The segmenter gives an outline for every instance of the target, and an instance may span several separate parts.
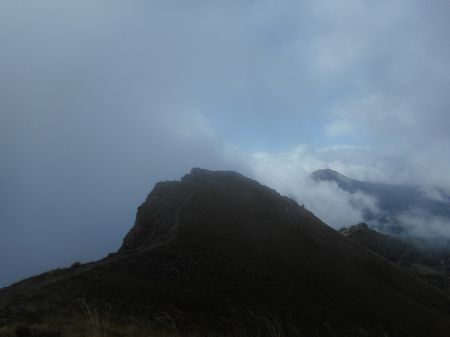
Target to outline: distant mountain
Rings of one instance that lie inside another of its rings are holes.
[[[214,332],[225,335],[250,336],[295,336],[284,332],[275,334],[287,327],[300,326],[302,336],[420,336],[447,337],[450,330],[450,298],[371,251],[329,227],[297,203],[258,183],[234,172],[194,169],[179,181],[158,183],[138,210],[135,224],[125,238],[119,250],[100,261],[45,273],[0,290],[0,326],[24,322],[37,324],[43,321],[62,322],[72,319],[79,299],[93,303],[108,303],[109,313],[118,322],[135,324],[137,316],[171,312],[182,317],[182,327],[188,335],[210,335]],[[269,330],[265,335],[256,325],[248,334],[242,334],[242,328],[254,324],[247,318],[261,315]],[[102,321],[94,309],[89,309],[90,316],[95,328]],[[237,317],[245,318],[235,324]]]
[[[400,223],[399,225],[399,216],[411,212],[419,212],[449,219],[450,225],[450,200],[443,194],[442,200],[436,200],[428,197],[417,187],[400,185],[376,183],[361,181],[349,178],[335,171],[328,169],[316,170],[311,175],[312,179],[316,181],[327,181],[336,183],[342,190],[350,193],[361,192],[366,194],[375,198],[380,212],[375,213],[369,209],[363,210],[364,220],[368,222],[376,221],[381,228],[387,232],[398,233],[404,231]]]

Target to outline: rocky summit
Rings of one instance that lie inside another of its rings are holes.
[[[34,322],[51,317],[71,317],[79,300],[109,304],[114,318],[121,322],[127,322],[143,313],[150,315],[162,312],[173,312],[183,317],[183,327],[194,326],[205,334],[218,333],[231,334],[230,322],[235,322],[237,316],[260,315],[276,318],[277,326],[297,325],[305,336],[447,336],[450,329],[450,299],[441,292],[356,242],[331,228],[296,202],[257,182],[234,172],[205,170],[196,168],[179,181],[159,182],[138,209],[136,220],[117,252],[99,261],[52,271],[20,282],[0,291],[0,322],[5,325],[14,322]]]

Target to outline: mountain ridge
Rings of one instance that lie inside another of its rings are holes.
[[[367,332],[365,336],[380,336],[385,332],[399,336],[443,336],[450,330],[450,299],[361,246],[344,237],[294,201],[265,186],[234,172],[195,169],[179,181],[158,183],[138,210],[135,224],[125,238],[122,247],[115,253],[99,261],[64,270],[47,273],[0,290],[0,321],[6,322],[26,316],[26,308],[35,307],[49,315],[69,315],[76,298],[94,298],[98,300],[109,300],[123,317],[136,315],[132,308],[145,306],[149,312],[174,309],[186,313],[194,323],[208,325],[222,317],[230,319],[236,310],[247,312],[261,310],[292,319],[301,324],[305,331],[329,331],[325,326],[332,328],[336,336],[358,335],[355,331],[360,328]],[[419,317],[410,321],[410,316]]]

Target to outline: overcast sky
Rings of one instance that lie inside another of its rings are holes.
[[[213,169],[233,169],[258,179],[283,193],[296,196],[331,225],[338,226],[357,221],[360,215],[348,206],[350,196],[343,197],[331,187],[312,188],[306,177],[312,170],[329,167],[355,178],[386,182],[419,184],[428,188],[450,189],[450,38],[450,3],[446,0],[421,1],[417,0],[230,1],[66,0],[2,0],[0,8],[0,286],[47,269],[99,258],[118,248],[122,238],[133,223],[136,208],[158,180],[178,179],[195,166]],[[351,196],[368,205],[374,202],[363,196]]]

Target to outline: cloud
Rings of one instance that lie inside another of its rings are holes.
[[[391,233],[389,226],[400,227],[404,230],[406,235],[417,237],[435,237],[450,238],[450,218],[436,214],[432,214],[432,209],[447,214],[450,209],[450,204],[448,194],[442,187],[438,188],[426,180],[413,179],[407,165],[411,157],[402,157],[398,149],[382,146],[371,147],[367,146],[342,145],[315,149],[309,146],[303,145],[282,153],[256,153],[248,158],[250,173],[253,177],[283,194],[292,198],[305,206],[326,223],[337,229],[362,222],[366,213],[378,215],[383,218],[389,217],[390,225],[377,223],[377,219],[368,223],[374,227]],[[353,179],[383,183],[409,185],[413,186],[417,184],[424,196],[441,204],[432,206],[428,201],[422,205],[410,204],[410,210],[405,211],[395,210],[391,213],[387,210],[381,209],[376,198],[361,192],[349,193],[344,191],[334,182],[316,182],[309,177],[316,169],[330,168],[342,173]]]
[[[406,231],[410,235],[415,237],[436,238],[450,238],[450,219],[444,217],[436,216],[430,213],[425,210],[414,210],[400,215],[398,219],[399,223]]]
[[[345,135],[353,132],[354,126],[354,125],[344,120],[340,120],[329,124],[325,127],[325,132],[328,136],[333,137],[335,137],[341,135]]]
[[[365,196],[347,195],[330,185],[312,186],[306,175],[313,170],[328,166],[355,178],[374,181],[421,184],[432,190],[450,190],[448,153],[450,148],[448,98],[450,46],[447,42],[449,3],[443,0],[434,1],[432,5],[417,1],[379,1],[371,3],[361,0],[337,1],[226,1],[204,2],[100,1],[45,0],[34,3],[6,0],[0,4],[0,158],[0,244],[3,248],[1,285],[26,275],[81,259],[95,259],[118,247],[121,238],[133,221],[135,209],[157,180],[177,179],[195,165],[215,169],[234,169],[255,177],[304,203],[325,220],[336,226],[355,222],[360,218],[359,203],[370,206],[373,202]]]
[[[347,83],[351,89],[336,99],[330,111],[334,118],[324,129],[327,134],[334,137],[340,134],[362,133],[370,142],[395,146],[403,166],[405,177],[411,181],[430,184],[450,186],[448,178],[440,174],[449,164],[444,154],[450,147],[450,139],[447,131],[450,124],[450,116],[447,111],[450,102],[445,92],[450,80],[448,61],[450,54],[450,45],[443,42],[447,31],[450,27],[444,13],[450,9],[449,4],[439,0],[430,7],[418,1],[390,3],[383,1],[372,4],[360,1],[352,1],[349,10],[331,6],[337,2],[328,1],[318,6],[330,22],[321,39],[316,39],[318,54],[333,60],[335,76],[347,76],[341,83]],[[338,46],[344,47],[344,52],[339,53]],[[332,12],[329,8],[335,8],[337,12]]]
[[[311,179],[310,174],[317,169],[335,167],[337,163],[330,163],[319,157],[317,151],[307,146],[299,146],[291,151],[277,154],[271,154],[257,153],[249,158],[250,174],[258,180],[287,196],[291,197],[311,211],[326,223],[336,228],[340,228],[363,221],[363,213],[366,208],[377,213],[376,201],[371,197],[362,193],[348,193],[339,188],[336,183],[323,182],[317,183]]]

